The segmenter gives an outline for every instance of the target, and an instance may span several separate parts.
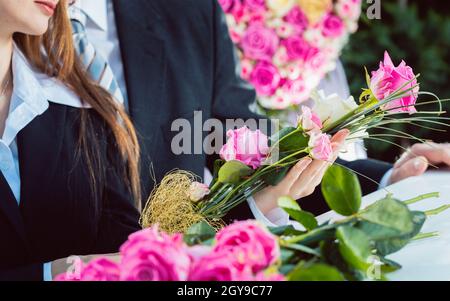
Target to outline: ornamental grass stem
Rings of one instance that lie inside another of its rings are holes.
[[[404,201],[404,204],[407,205],[411,205],[427,199],[434,198],[438,198],[440,197],[440,193],[438,192],[432,192],[434,193],[429,193],[421,195],[417,197]]]

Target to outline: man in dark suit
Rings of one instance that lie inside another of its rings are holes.
[[[254,119],[261,118],[250,112],[249,107],[255,100],[255,91],[238,76],[238,63],[228,32],[223,12],[216,0],[78,0],[75,4],[87,17],[86,26],[88,38],[110,63],[126,101],[126,105],[139,134],[142,148],[142,179],[144,197],[148,196],[155,182],[160,181],[165,174],[175,168],[189,170],[201,176],[208,159],[205,154],[175,155],[171,149],[171,140],[175,134],[171,130],[171,124],[175,119],[183,118],[194,122],[194,111],[201,111],[203,120],[214,118],[222,120],[230,118]],[[379,182],[384,178],[384,182],[389,183],[414,175],[422,174],[427,168],[426,159],[430,157],[428,149],[418,154],[426,157],[412,158],[393,169],[390,164],[369,160],[350,162],[339,162]],[[323,163],[314,162],[309,165],[310,172],[308,176],[320,180],[325,168]],[[317,213],[325,211],[326,207],[323,202],[315,200],[305,203],[305,207]],[[378,186],[365,178],[361,178],[363,189],[365,194],[377,190]],[[239,218],[251,218],[248,208],[241,207],[232,217]],[[318,192],[313,198],[322,200]],[[316,180],[309,184],[317,185],[321,182]],[[153,178],[149,166],[153,167]]]

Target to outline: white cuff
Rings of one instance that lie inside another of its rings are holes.
[[[383,189],[389,186],[389,181],[393,172],[393,169],[390,169],[389,171],[385,173],[385,174],[382,178],[380,182],[379,189]]]
[[[289,224],[289,216],[283,209],[279,208],[274,209],[265,215],[260,211],[253,197],[251,195],[247,200],[249,206],[255,218],[266,226],[269,227],[273,227],[284,226]]]
[[[53,280],[52,273],[52,269],[51,262],[47,263],[45,263],[43,267],[43,277],[44,281],[51,281]]]

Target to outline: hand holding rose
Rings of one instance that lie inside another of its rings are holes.
[[[333,155],[331,161],[325,161],[317,159],[312,159],[308,157],[303,159],[296,164],[282,181],[276,186],[269,187],[255,194],[254,198],[258,207],[263,214],[267,214],[272,210],[278,207],[278,199],[283,196],[289,196],[295,199],[299,199],[311,195],[320,184],[327,169],[338,157],[339,151],[344,144],[345,140],[349,134],[348,130],[342,130],[335,135],[331,140]]]

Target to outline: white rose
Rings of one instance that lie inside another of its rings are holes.
[[[267,0],[266,3],[270,10],[274,12],[274,14],[281,17],[281,16],[285,16],[296,4],[296,0]]]
[[[311,98],[314,100],[314,104],[313,111],[318,115],[325,125],[335,122],[350,112],[358,108],[358,104],[357,104],[352,96],[347,99],[343,99],[336,94],[326,95],[323,90],[312,92]]]

